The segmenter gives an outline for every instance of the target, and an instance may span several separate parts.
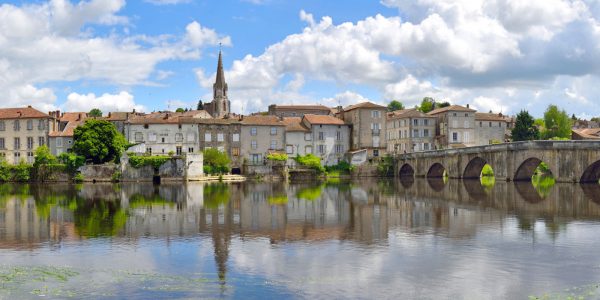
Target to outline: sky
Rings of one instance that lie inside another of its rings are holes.
[[[515,114],[523,109],[540,118],[548,105],[554,104],[581,118],[600,116],[599,86],[600,80],[600,0],[417,0],[345,1],[233,0],[206,1],[200,0],[95,0],[81,1],[53,0],[48,1],[3,1],[0,7],[0,107],[33,106],[41,110],[82,111],[98,108],[104,111],[153,111],[195,107],[198,100],[211,101],[219,48],[223,53],[226,79],[233,112],[244,114],[266,110],[269,104],[302,104],[347,105],[362,101],[385,104],[394,99],[411,108],[427,96],[480,110]]]

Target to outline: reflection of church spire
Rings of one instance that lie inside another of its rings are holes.
[[[231,229],[233,225],[233,219],[232,202],[230,201],[225,206],[224,226],[218,225],[219,215],[219,208],[213,208],[211,217],[212,227],[212,235],[215,259],[218,273],[219,280],[222,286],[222,292],[225,291],[227,267],[227,263],[229,251],[229,246],[231,242]]]

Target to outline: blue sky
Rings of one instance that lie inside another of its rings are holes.
[[[383,104],[392,99],[399,99],[408,106],[413,106],[426,96],[458,104],[469,104],[483,111],[516,113],[523,108],[540,117],[548,104],[555,104],[581,117],[600,116],[596,89],[600,64],[600,6],[592,0],[534,0],[525,2],[512,0],[323,1],[243,0],[212,1],[184,0],[94,0],[82,1],[52,0],[48,1],[6,1],[0,7],[0,86],[1,107],[31,105],[43,110],[57,109],[75,111],[99,107],[104,111],[137,109],[147,111],[193,107],[199,98],[209,102],[219,46],[223,42],[224,62],[233,110],[242,114],[264,109],[271,103],[345,105],[368,100]]]

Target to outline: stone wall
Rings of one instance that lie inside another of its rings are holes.
[[[79,170],[85,181],[111,181],[115,172],[119,171],[119,165],[113,164],[105,164],[101,165],[85,165],[79,168]]]
[[[129,163],[129,157],[125,153],[121,159],[120,172],[121,170],[121,181],[153,181],[155,176],[159,176],[162,181],[184,181],[190,179],[198,179],[204,176],[203,169],[203,155],[200,153],[189,153],[182,157],[174,157],[163,164],[156,171],[153,166],[145,166],[138,168],[132,167]]]

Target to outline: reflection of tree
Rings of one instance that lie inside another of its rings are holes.
[[[215,183],[204,186],[203,196],[204,194],[204,206],[207,208],[218,208],[220,205],[228,203],[230,196],[229,185],[222,183]]]
[[[86,237],[113,236],[115,235],[124,227],[127,220],[127,215],[120,205],[120,201],[106,201],[100,200],[92,201],[88,201],[84,199],[77,199],[77,207],[74,212],[74,220],[75,226],[79,234]]]
[[[303,189],[299,189],[296,195],[299,199],[303,199],[309,201],[313,201],[317,199],[321,196],[323,189],[324,185],[321,184],[316,186],[301,188]]]
[[[535,222],[536,221],[533,221],[529,218],[521,216],[517,216],[518,226],[521,231],[530,231],[533,229]]]
[[[288,200],[288,199],[287,195],[276,195],[272,196],[268,196],[268,200],[269,204],[274,205],[283,205],[287,204]]]
[[[550,193],[552,188],[555,184],[555,180],[553,176],[551,174],[550,176],[546,175],[534,175],[532,178],[532,183],[537,192],[540,196],[541,198],[545,199]]]
[[[157,193],[150,196],[145,196],[141,194],[136,194],[132,195],[129,199],[129,208],[137,208],[150,207],[153,205],[164,205],[166,204],[172,207],[175,203],[166,199],[162,197]]]

